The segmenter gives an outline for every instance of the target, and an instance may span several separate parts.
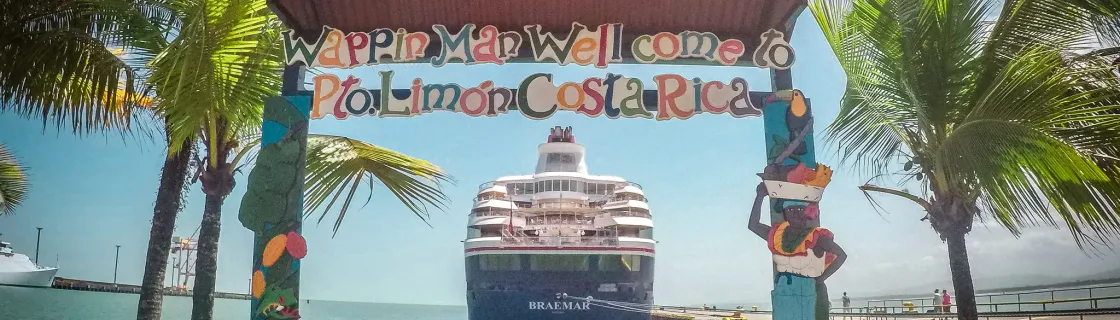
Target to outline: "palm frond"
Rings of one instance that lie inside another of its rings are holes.
[[[135,92],[132,80],[134,76],[131,68],[105,47],[111,37],[102,31],[113,22],[99,19],[95,2],[78,0],[46,0],[41,1],[5,1],[0,12],[0,112],[12,112],[22,117],[43,120],[45,128],[52,123],[59,128],[68,127],[75,133],[81,134],[111,130],[127,130],[133,105],[129,103],[119,103],[118,90],[126,97]]]
[[[429,217],[428,205],[444,211],[448,199],[441,189],[441,183],[454,183],[453,178],[437,166],[426,161],[360,141],[344,137],[325,135],[309,135],[307,154],[307,177],[305,183],[305,214],[310,215],[322,208],[322,212],[318,220],[321,222],[336,204],[341,205],[332,230],[337,232],[353,202],[358,189],[364,184],[371,194],[377,181],[401,201],[409,210],[426,223]]]
[[[1017,1],[1004,1],[1000,14],[993,27],[981,58],[984,63],[994,67],[985,69],[976,77],[977,87],[987,87],[997,76],[999,70],[1011,60],[1032,47],[1041,45],[1070,51],[1089,48],[1096,40],[1093,35],[1092,12],[1084,7],[1099,0],[1033,0],[1029,1],[1019,0]]]
[[[172,124],[169,136],[178,144],[199,133],[210,147],[235,141],[260,125],[264,98],[276,95],[281,83],[281,50],[277,25],[271,22],[276,19],[267,8],[264,0],[235,0],[231,1],[183,1],[182,16],[183,24],[176,37],[151,65],[152,73],[151,81],[156,88],[160,101],[158,109]],[[223,151],[218,148],[210,148],[212,153]],[[219,119],[227,125],[218,126]]]
[[[20,165],[15,157],[4,145],[0,144],[0,216],[13,214],[18,206],[25,200],[29,185],[25,172],[26,170]]]
[[[886,173],[887,167],[908,149],[911,155],[921,156],[924,147],[944,136],[952,119],[960,113],[961,102],[968,91],[968,79],[974,72],[973,59],[980,49],[976,39],[982,38],[978,27],[987,7],[968,3],[950,3],[913,0],[888,1],[884,0],[849,1],[837,0],[815,0],[810,7],[847,76],[848,84],[837,119],[827,130],[827,140],[841,148],[843,164],[851,163],[864,174],[875,175]]]

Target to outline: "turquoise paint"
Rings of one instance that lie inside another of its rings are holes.
[[[262,147],[270,145],[279,142],[288,130],[288,127],[274,121],[267,121],[267,120],[262,123],[262,134],[261,139]]]
[[[311,105],[311,96],[303,95],[298,95],[296,96],[286,96],[282,98],[286,99],[290,104],[290,106],[294,107],[298,110],[301,115],[304,115],[305,119],[310,119]]]
[[[785,120],[786,112],[790,106],[789,101],[780,100],[776,100],[771,102],[766,103],[763,108],[763,118],[766,138],[765,136],[766,147],[768,151],[774,148],[775,142],[775,137],[788,141],[791,137]],[[803,142],[807,149],[806,153],[802,158],[802,162],[789,158],[783,161],[782,165],[794,165],[804,162],[806,166],[815,169],[816,165],[815,157],[814,134],[812,129],[804,138]],[[771,161],[775,160],[773,155],[767,153],[767,160]]]
[[[772,292],[773,319],[788,320],[814,320],[816,309],[816,280],[813,278],[805,277],[790,273],[782,273],[776,274],[774,288]]]

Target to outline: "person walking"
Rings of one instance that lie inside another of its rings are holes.
[[[943,298],[942,297],[939,289],[935,289],[933,294],[933,298],[931,301],[932,310],[930,311],[933,313],[939,313],[943,311],[943,307],[940,307],[940,303]]]
[[[942,300],[943,312],[947,313],[951,312],[951,297],[947,289],[942,289]]]

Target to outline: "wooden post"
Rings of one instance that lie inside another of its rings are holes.
[[[307,128],[310,115],[311,97],[306,95],[288,95],[299,91],[302,86],[303,67],[287,67],[284,72],[283,96],[266,99],[262,125],[261,146],[256,165],[249,175],[247,191],[242,201],[238,217],[243,226],[253,231],[255,235],[253,268],[251,282],[251,319],[293,319],[299,316],[300,261],[306,253],[306,245],[302,236],[303,188],[305,177],[307,138]]]

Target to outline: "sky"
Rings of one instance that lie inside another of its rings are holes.
[[[616,175],[641,184],[651,204],[657,243],[655,294],[657,303],[669,305],[769,300],[771,259],[763,241],[747,231],[747,218],[765,158],[761,119],[705,114],[682,121],[592,118],[566,111],[539,122],[514,113],[492,118],[473,118],[460,113],[437,112],[412,118],[374,118],[326,119],[311,121],[310,132],[348,136],[434,162],[456,178],[457,184],[444,187],[452,202],[446,212],[432,212],[429,228],[382,188],[375,189],[371,204],[349,213],[338,235],[332,237],[330,219],[318,227],[312,221],[304,230],[310,251],[302,263],[302,296],[311,299],[372,302],[464,305],[465,299],[463,244],[468,214],[478,185],[505,175],[532,174],[538,144],[543,143],[551,126],[572,126],[579,142],[587,147],[587,165],[592,174]],[[40,264],[60,266],[59,277],[106,281],[113,279],[115,245],[121,245],[118,278],[121,283],[140,284],[163,152],[160,139],[121,139],[115,135],[80,138],[35,121],[0,113],[0,139],[29,169],[31,188],[28,199],[13,216],[0,216],[0,234],[19,251],[33,257],[37,227],[43,227]],[[842,290],[857,298],[928,286],[948,287],[951,283],[945,245],[924,221],[919,207],[890,197],[877,197],[887,212],[877,212],[856,187],[868,180],[839,165],[835,144],[817,143],[818,160],[837,170],[822,202],[821,225],[832,230],[850,258],[828,282],[835,297]],[[1089,254],[1079,251],[1067,231],[1052,227],[1029,227],[1018,239],[1000,227],[979,224],[967,238],[972,269],[977,280],[1013,277],[1039,279],[1081,277],[1105,271],[1120,264],[1118,253]],[[676,74],[726,82],[735,77],[745,77],[755,91],[770,88],[767,70],[757,68],[642,65],[620,65],[604,69],[550,64],[448,65],[438,69],[421,63],[328,71],[341,77],[351,74],[376,84],[378,70],[395,70],[394,87],[405,88],[413,78],[472,86],[486,80],[511,88],[527,75],[538,72],[554,73],[556,83],[619,73],[651,83],[654,74]],[[808,11],[801,15],[791,43],[799,55],[793,70],[794,85],[813,101],[816,136],[835,118],[845,83],[844,75]],[[238,223],[236,215],[245,187],[246,174],[240,174],[237,187],[225,202],[219,253],[218,291],[248,292],[253,234]],[[191,236],[201,220],[204,196],[198,184],[191,186],[187,204],[177,220],[176,236]]]

